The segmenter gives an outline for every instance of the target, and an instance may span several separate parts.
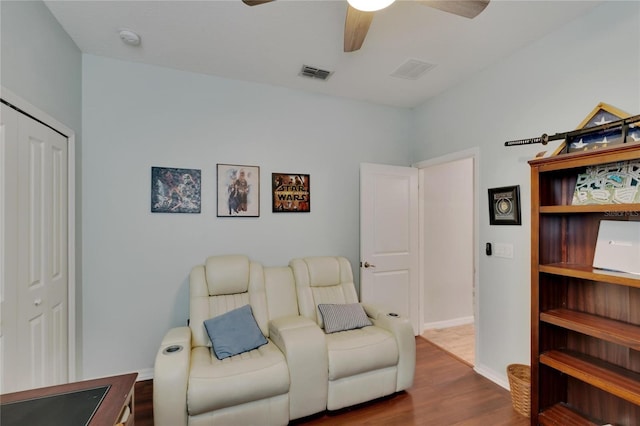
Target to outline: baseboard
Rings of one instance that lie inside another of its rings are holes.
[[[152,380],[154,376],[154,369],[152,368],[148,368],[140,370],[139,369],[138,374],[137,381]]]
[[[507,376],[506,375],[506,371],[504,374],[500,374],[494,370],[487,367],[483,365],[474,365],[474,371],[509,391],[510,389]]]
[[[469,316],[467,317],[463,317],[451,319],[449,320],[426,323],[423,324],[423,330],[439,329],[474,323],[474,316]]]

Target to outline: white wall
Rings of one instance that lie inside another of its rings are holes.
[[[576,127],[599,102],[605,102],[633,114],[640,114],[640,2],[605,2],[590,13],[481,73],[471,80],[431,100],[415,111],[415,143],[413,159],[419,161],[478,146],[480,153],[480,254],[486,242],[505,242],[515,244],[515,259],[492,258],[481,254],[479,284],[479,320],[478,370],[506,383],[506,365],[516,362],[529,363],[530,297],[530,203],[529,168],[527,161],[546,148],[540,145],[507,148],[502,145],[505,141],[570,130]],[[522,226],[489,226],[487,188],[520,184],[522,203]]]
[[[81,180],[79,173],[81,166],[81,138],[82,124],[81,97],[82,55],[79,49],[41,1],[11,1],[1,0],[0,5],[0,85],[49,115],[75,132],[76,172],[76,196],[77,204],[75,215],[78,220],[75,228],[77,255],[75,260],[76,268],[76,334],[79,340],[81,333],[81,303],[82,299],[81,270],[81,234],[80,217]],[[76,359],[81,359],[81,345],[77,344]]]
[[[425,243],[424,262],[425,277],[424,284],[423,321],[425,329],[439,328],[473,322],[473,283],[474,256],[473,249],[474,233],[473,226],[474,186],[473,157],[430,166],[422,169],[422,180],[421,185],[424,196],[424,237]]]
[[[409,111],[132,63],[85,55],[83,61],[83,111],[84,147],[83,155],[84,263],[84,372],[87,377],[151,368],[161,336],[171,327],[186,324],[188,312],[188,276],[190,269],[212,254],[243,253],[266,265],[285,265],[294,257],[317,255],[345,255],[352,263],[357,283],[359,255],[359,164],[366,161],[409,166]],[[259,165],[262,179],[259,218],[216,218],[215,172],[216,163]],[[150,214],[151,166],[202,169],[202,214]],[[311,213],[271,213],[270,180],[272,172],[310,173],[311,183]]]

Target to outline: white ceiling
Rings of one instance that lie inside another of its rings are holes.
[[[83,53],[151,64],[183,70],[402,107],[413,107],[491,65],[585,13],[601,2],[593,1],[553,1],[493,0],[479,16],[472,20],[460,17],[407,0],[401,0],[384,10],[377,12],[361,50],[350,53],[343,53],[343,34],[347,2],[330,0],[280,0],[251,8],[238,0],[198,1],[66,1],[50,0],[44,2]],[[389,75],[410,58],[437,65],[418,80],[399,79]],[[298,76],[303,64],[332,71],[331,77],[325,81]],[[141,46],[126,46],[117,35],[120,28],[129,28],[142,36]]]

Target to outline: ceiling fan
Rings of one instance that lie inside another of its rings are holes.
[[[359,50],[363,43],[374,16],[375,10],[379,10],[390,5],[395,0],[389,0],[383,1],[383,5],[373,8],[372,3],[380,3],[381,1],[365,0],[348,0],[349,2],[345,21],[344,42],[344,52],[351,52]],[[450,13],[471,19],[475,17],[483,11],[489,3],[490,0],[415,0],[420,4],[435,8]],[[254,6],[275,1],[273,0],[241,0],[246,4],[250,6]],[[364,6],[359,6],[358,3],[364,3]]]

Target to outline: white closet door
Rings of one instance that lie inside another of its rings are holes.
[[[6,392],[67,382],[68,376],[68,269],[67,188],[68,171],[67,158],[67,138],[28,117],[2,104],[3,152],[3,232],[2,333],[2,392]]]

